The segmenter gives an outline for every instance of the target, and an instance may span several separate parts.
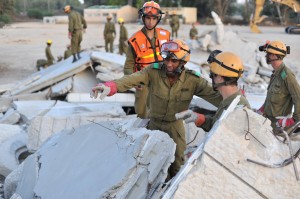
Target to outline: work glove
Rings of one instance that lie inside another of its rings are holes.
[[[295,120],[293,118],[289,117],[283,117],[279,116],[281,117],[277,117],[275,118],[279,120],[277,121],[276,125],[279,127],[287,127],[291,126],[295,124]]]
[[[256,113],[258,113],[260,115],[264,115],[264,106],[261,106],[257,111],[256,109]]]
[[[186,122],[184,123],[189,123],[194,122],[196,126],[202,126],[205,121],[205,116],[202,114],[197,113],[192,111],[193,110],[188,110],[178,113],[176,113],[175,116],[177,120],[182,119]]]
[[[71,39],[72,37],[72,33],[70,31],[68,34],[68,38]]]
[[[102,100],[107,96],[111,96],[115,94],[117,91],[117,85],[112,81],[108,82],[105,82],[103,85],[102,83],[98,84],[94,87],[93,86],[92,90],[90,94],[90,97],[96,99],[98,96],[100,90],[101,93],[99,98]]]

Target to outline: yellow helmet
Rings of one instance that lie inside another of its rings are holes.
[[[71,6],[70,5],[66,5],[64,8],[64,12],[67,12],[71,10]]]
[[[165,59],[174,59],[181,60],[187,62],[190,60],[190,48],[183,40],[177,39],[176,40],[163,43],[161,49],[161,56]]]
[[[283,42],[279,41],[271,41],[273,42],[266,43],[265,47],[265,51],[268,53],[280,55],[284,55],[289,54],[289,46],[287,49],[287,47]]]
[[[47,40],[47,44],[52,44],[52,40]]]
[[[118,21],[118,23],[124,23],[124,19],[123,18],[119,18]]]
[[[244,70],[242,60],[238,56],[233,53],[229,52],[224,52],[218,51],[218,55],[217,53],[216,55],[212,53],[209,58],[208,61],[210,65],[210,69],[212,73],[222,76],[227,77],[241,77]]]

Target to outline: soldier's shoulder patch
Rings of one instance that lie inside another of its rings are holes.
[[[159,71],[162,67],[163,66],[159,63],[153,63],[152,66],[153,69],[158,69]]]
[[[201,73],[193,70],[187,70],[187,73],[193,74],[194,76],[201,77]]]
[[[283,70],[280,75],[281,75],[281,77],[283,80],[286,79],[287,75],[286,71],[284,70]]]

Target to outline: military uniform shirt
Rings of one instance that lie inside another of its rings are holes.
[[[293,117],[296,121],[300,121],[300,87],[292,71],[283,64],[282,64],[278,70],[274,72],[272,76],[267,90],[267,94],[266,99],[264,105],[264,113],[273,123],[276,122],[275,117],[280,116],[288,116],[292,112],[292,108],[294,104],[294,110]]]
[[[203,78],[196,75],[196,72],[192,71],[183,70],[176,83],[172,87],[170,84],[164,68],[163,64],[155,63],[137,72],[130,75],[127,75],[115,81],[117,85],[117,91],[123,92],[129,89],[138,85],[143,84],[149,88],[150,115],[150,119],[157,119],[162,121],[171,122],[176,120],[175,114],[188,109],[190,103],[194,95],[196,95],[211,103],[217,107],[222,100],[221,96],[218,92],[214,91],[207,81]]]
[[[85,20],[81,14],[76,11],[74,11],[72,10],[69,14],[69,22],[68,31],[72,33],[77,31],[78,30],[82,30],[82,28],[86,29],[87,27],[86,21]]]
[[[54,58],[51,52],[50,46],[47,46],[45,50],[46,55],[48,63],[53,64]]]
[[[211,117],[212,116],[205,116],[205,121],[201,126],[201,128],[205,130],[205,131],[209,131],[217,120],[219,119],[222,114],[224,110],[227,110],[233,100],[239,95],[241,95],[240,100],[241,101],[237,104],[240,105],[242,105],[248,107],[246,108],[250,108],[249,102],[247,100],[242,94],[240,91],[238,91],[221,102],[219,106],[218,107],[217,111],[215,115]]]

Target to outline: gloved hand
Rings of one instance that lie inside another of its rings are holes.
[[[68,34],[68,38],[71,39],[72,37],[72,33],[70,31]]]
[[[256,113],[260,114],[258,115],[263,115],[264,113],[264,106],[261,106],[257,111],[256,109]]]
[[[102,100],[107,96],[111,96],[115,94],[117,91],[117,85],[112,81],[108,82],[105,82],[103,85],[102,83],[98,84],[94,87],[92,88],[92,92],[90,93],[90,97],[96,99],[98,96],[100,90],[101,93],[99,98]]]
[[[295,120],[293,118],[287,117],[276,117],[277,120],[278,118],[278,120],[276,124],[278,127],[284,127],[282,128],[286,127],[291,126],[294,124],[295,124]]]
[[[183,111],[179,113],[176,113],[175,116],[177,120],[182,119],[187,123],[189,123],[194,122],[196,126],[201,126],[205,121],[205,116],[202,114],[197,113],[192,111],[193,110],[185,110],[187,111]]]

